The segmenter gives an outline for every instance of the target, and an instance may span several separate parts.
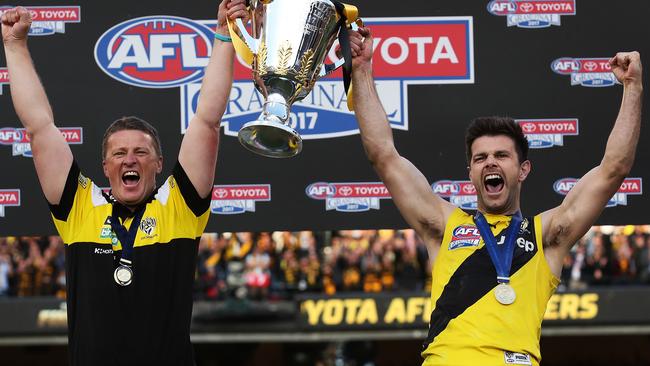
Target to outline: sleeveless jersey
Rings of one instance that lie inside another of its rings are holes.
[[[548,300],[559,283],[559,279],[553,275],[544,256],[540,215],[523,219],[520,229],[515,240],[514,252],[510,274],[510,284],[516,292],[516,301],[511,305],[502,305],[495,299],[494,290],[497,284],[496,271],[472,216],[457,208],[451,215],[446,225],[443,240],[432,270],[432,311],[429,331],[422,355],[425,359],[423,365],[539,365],[541,358],[539,344],[541,324]],[[503,243],[510,220],[509,216],[484,214],[498,243]]]

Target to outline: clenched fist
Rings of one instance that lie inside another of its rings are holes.
[[[18,7],[5,11],[2,15],[1,22],[3,42],[6,44],[15,41],[25,41],[27,37],[32,21],[31,15],[29,11],[22,7]]]
[[[630,85],[633,86],[641,86],[642,80],[642,66],[639,52],[633,51],[635,52],[620,52],[610,59],[609,61],[612,71],[620,83],[626,86]]]

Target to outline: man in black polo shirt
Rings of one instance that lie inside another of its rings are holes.
[[[124,117],[114,122],[105,133],[102,147],[103,169],[112,189],[107,195],[80,171],[67,144],[55,125],[51,108],[33,65],[27,46],[27,37],[31,22],[29,11],[19,7],[2,14],[2,35],[10,78],[10,87],[15,110],[30,137],[35,167],[45,196],[50,206],[55,225],[66,245],[67,298],[70,365],[193,365],[194,361],[189,335],[192,305],[192,289],[198,241],[207,223],[218,150],[220,120],[226,107],[231,86],[235,51],[228,39],[226,20],[246,16],[244,0],[223,0],[219,8],[217,33],[210,61],[206,69],[197,110],[183,139],[178,158],[172,173],[161,186],[156,187],[156,175],[162,171],[162,157],[158,133],[150,124],[136,117]]]

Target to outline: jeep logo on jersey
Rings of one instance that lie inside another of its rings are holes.
[[[32,24],[29,31],[29,36],[39,36],[52,35],[56,33],[65,33],[65,23],[80,23],[80,6],[28,6],[24,8],[31,12]],[[12,7],[4,6],[0,8],[0,16],[7,10],[11,9]]]
[[[419,17],[415,18],[364,18],[364,22],[373,28],[374,48],[373,64],[378,92],[392,127],[396,129],[408,130],[408,85],[420,84],[474,83],[473,17]],[[306,139],[320,139],[358,134],[358,125],[353,113],[347,109],[342,73],[338,71],[318,81],[310,94],[303,100],[293,104],[289,123]],[[250,69],[241,62],[235,62],[234,82],[222,123],[226,135],[236,136],[243,124],[256,119],[261,111],[263,99],[252,82]],[[196,83],[181,87],[181,132],[184,133],[196,110],[200,85]],[[337,60],[334,50],[337,42],[326,58],[327,63]],[[205,24],[215,26],[214,22]]]
[[[433,183],[432,188],[433,192],[444,198],[448,198],[449,202],[463,209],[477,209],[477,194],[474,185],[469,181],[461,181],[441,180]]]
[[[494,0],[488,3],[487,9],[491,14],[499,16],[507,16],[507,27],[516,26],[522,28],[546,28],[552,25],[561,26],[561,15],[576,15],[576,5],[575,0]]]
[[[0,95],[2,95],[4,85],[9,84],[9,76],[8,69],[6,68],[0,68]]]
[[[622,183],[618,190],[608,202],[606,207],[612,207],[620,205],[627,205],[627,195],[642,195],[642,178],[626,178]],[[567,195],[570,190],[571,190],[578,180],[574,178],[563,178],[555,182],[553,187],[556,192],[562,195]]]
[[[20,189],[0,189],[0,217],[5,217],[5,206],[14,207],[21,205],[21,194]]]
[[[29,136],[24,128],[0,128],[0,145],[12,145],[12,155],[17,156],[32,157],[32,153]],[[68,144],[83,144],[83,129],[80,127],[69,127],[65,128],[58,128]]]
[[[534,149],[543,148],[548,148],[554,146],[563,146],[563,136],[578,136],[578,119],[516,119],[515,121],[519,123],[529,143],[529,147]]]
[[[213,188],[211,206],[211,212],[215,214],[228,215],[235,214],[239,214],[247,212],[255,212],[255,203],[258,201],[271,201],[271,186],[268,184],[260,184],[256,185],[215,185]]]
[[[384,184],[379,182],[361,183],[336,183],[316,182],[307,186],[305,191],[307,196],[316,200],[326,200],[326,211],[335,210],[341,212],[361,212],[373,209],[380,210],[380,199],[390,199],[391,196]]]
[[[100,68],[111,77],[126,84],[148,88],[170,88],[201,80],[212,48],[213,31],[201,24],[188,19],[171,16],[149,16],[129,20],[112,27],[100,37],[95,46],[95,59]]]
[[[615,76],[611,71],[608,58],[560,58],[555,60],[551,64],[551,69],[556,73],[562,75],[570,75],[571,79],[571,85],[581,85],[587,87],[602,87],[611,86],[617,84],[618,82]]]

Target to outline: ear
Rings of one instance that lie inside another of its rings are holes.
[[[157,164],[156,162],[157,166],[156,173],[159,174],[162,172],[163,162],[163,158],[161,155],[158,159]]]
[[[102,166],[104,174],[106,178],[109,178],[108,170],[106,165],[106,161],[104,160],[102,160]]]
[[[520,170],[518,180],[519,182],[523,182],[527,177],[531,170],[532,166],[530,161],[528,160],[527,160],[520,164]]]

